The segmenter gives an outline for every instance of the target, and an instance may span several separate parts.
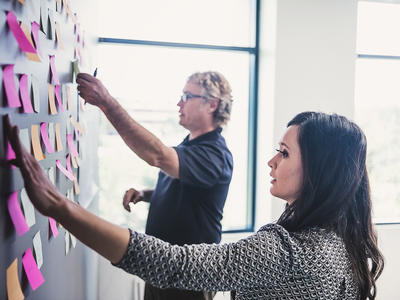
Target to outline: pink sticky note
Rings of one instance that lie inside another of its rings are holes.
[[[69,147],[70,153],[74,156],[79,156],[79,155],[77,151],[76,147],[74,143],[72,134],[67,134],[67,142]]]
[[[36,22],[32,22],[31,27],[32,32],[36,48],[36,49],[40,56],[43,56],[42,53],[39,42],[39,33],[40,25]]]
[[[6,157],[8,161],[12,160],[16,158],[16,155],[9,141],[7,141],[7,146]],[[11,165],[11,169],[15,169],[16,167],[13,165]]]
[[[16,155],[9,141],[7,141],[7,160],[12,160],[16,158]]]
[[[33,290],[35,290],[44,283],[44,279],[36,263],[32,253],[31,248],[28,248],[25,252],[22,259],[22,263],[24,267],[27,277]]]
[[[58,230],[56,222],[53,218],[49,217],[49,222],[52,233],[54,237],[55,238],[56,238],[58,234]]]
[[[3,73],[3,80],[6,93],[9,107],[21,107],[21,103],[18,94],[17,89],[15,85],[14,74],[14,68],[13,70],[14,65],[8,65],[4,68]]]
[[[47,124],[48,123],[45,122],[41,123],[40,128],[42,139],[45,145],[46,149],[48,153],[54,153],[54,150],[49,139],[48,133],[47,130]]]
[[[9,196],[8,201],[8,210],[13,223],[17,233],[20,236],[27,232],[29,229],[29,227],[21,210],[21,208],[19,204],[17,194],[19,193],[16,191]]]
[[[20,87],[20,93],[23,106],[25,114],[26,113],[34,113],[30,96],[30,93],[28,85],[28,77],[25,73],[20,79],[20,84],[19,89]]]
[[[56,160],[56,165],[63,174],[72,181],[74,181],[75,178],[72,173],[71,173],[66,169],[63,167],[60,161],[61,160]]]
[[[55,57],[56,56],[52,55],[50,57],[50,66],[52,74],[52,78],[53,78],[55,86],[56,85],[60,85],[60,82],[56,72],[55,63]]]
[[[12,11],[8,11],[6,19],[10,29],[14,36],[19,46],[22,51],[32,53],[36,53],[36,51],[31,44],[20,27],[20,26],[15,15]]]
[[[60,94],[60,85],[56,85],[55,88],[55,92],[57,101],[61,112],[64,112],[64,110]]]

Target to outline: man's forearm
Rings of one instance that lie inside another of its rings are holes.
[[[107,259],[114,263],[119,262],[122,258],[128,246],[130,237],[129,230],[108,222],[86,210],[74,202],[67,200],[65,200],[53,211],[52,216],[83,243],[94,250]]]
[[[165,154],[164,152],[168,149],[156,136],[142,126],[129,116],[127,112],[114,98],[110,97],[103,106],[100,107],[108,119],[116,129],[125,142],[130,148],[133,151],[142,159],[152,166],[159,166],[159,162],[164,158]]]

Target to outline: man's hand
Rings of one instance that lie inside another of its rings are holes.
[[[50,181],[36,160],[25,148],[21,143],[19,139],[19,130],[17,126],[12,126],[8,114],[4,118],[5,132],[16,155],[16,159],[10,162],[20,168],[21,173],[24,180],[24,186],[31,201],[37,210],[44,215],[55,217],[56,209],[66,198],[61,195]]]
[[[76,80],[78,87],[79,95],[86,101],[91,104],[99,107],[100,108],[106,106],[107,102],[111,97],[111,96],[100,80],[97,79],[93,76],[89,74],[85,73],[79,73]]]
[[[125,192],[123,199],[123,205],[126,210],[130,212],[131,212],[131,210],[129,204],[131,202],[135,204],[139,202],[144,200],[143,193],[140,192],[132,188],[131,188]]]

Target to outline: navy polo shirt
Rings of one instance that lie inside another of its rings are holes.
[[[175,147],[179,160],[179,179],[172,178],[160,170],[157,184],[150,200],[150,206],[145,233],[177,245],[207,243],[219,243],[221,238],[221,221],[223,213],[223,209],[232,175],[233,163],[232,155],[226,145],[225,140],[221,135],[222,128],[216,129],[189,141],[188,135],[181,144]]]

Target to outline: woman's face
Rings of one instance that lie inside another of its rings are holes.
[[[270,176],[272,177],[270,190],[271,194],[285,200],[290,204],[291,204],[296,200],[299,195],[302,183],[303,176],[303,172],[300,149],[298,142],[298,126],[295,125],[288,127],[279,145],[279,151],[268,163],[268,165],[271,169]]]

